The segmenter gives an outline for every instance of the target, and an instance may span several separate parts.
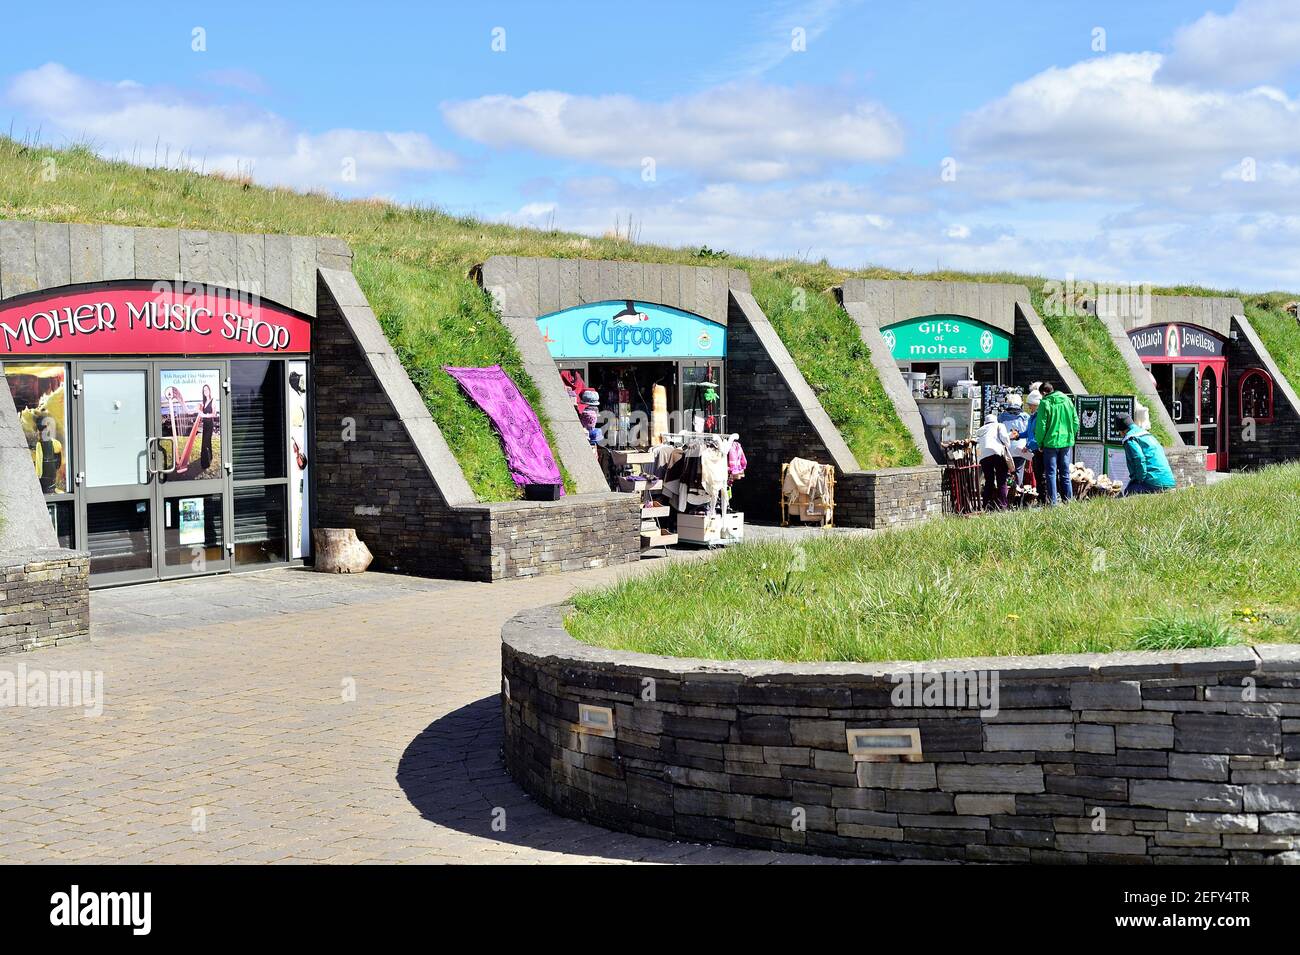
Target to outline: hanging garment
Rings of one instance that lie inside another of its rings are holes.
[[[733,440],[730,444],[727,454],[727,466],[731,481],[743,477],[747,467],[747,458],[739,440]]]
[[[580,373],[572,370],[562,370],[560,375],[567,392],[573,399],[576,409],[580,414],[585,408],[583,393],[588,390]]]
[[[668,444],[660,444],[652,449],[653,460],[647,469],[652,476],[660,478],[665,478],[670,467],[682,457],[682,450],[678,447]]]
[[[651,445],[660,445],[662,441],[662,436],[668,429],[667,391],[665,385],[657,384],[652,387]]]
[[[702,460],[700,456],[692,453],[684,455],[680,462],[681,467],[676,499],[676,506],[679,511],[685,511],[689,505],[703,503],[696,492],[702,487]],[[670,475],[674,473],[671,469]]]
[[[710,444],[706,444],[701,447],[700,453],[701,471],[700,484],[705,494],[709,497],[710,503],[716,500],[719,493],[727,487],[729,474],[727,456],[721,449]]]

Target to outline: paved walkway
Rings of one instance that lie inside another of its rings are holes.
[[[0,658],[0,669],[102,671],[105,703],[102,716],[88,718],[80,708],[32,707],[0,710],[0,859],[9,862],[693,862],[808,862],[809,857],[667,842],[624,835],[553,815],[534,804],[506,775],[500,762],[499,628],[518,609],[563,599],[575,590],[658,565],[649,559],[630,569],[596,571],[493,585],[424,580],[377,574],[335,578],[300,569],[155,584],[92,594],[92,642]],[[505,809],[506,831],[492,832],[493,809]]]

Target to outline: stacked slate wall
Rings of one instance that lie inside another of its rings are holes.
[[[998,674],[996,714],[940,696],[937,705],[895,705],[899,673],[944,680],[959,674],[945,663],[799,664],[674,659],[600,649],[575,642],[564,632],[558,607],[518,614],[503,630],[503,704],[506,767],[526,790],[555,811],[612,828],[651,836],[850,856],[1015,863],[1300,863],[1300,647],[1280,645],[1190,651],[961,661],[962,673]],[[917,761],[856,762],[847,750],[847,729],[918,728],[923,753]],[[609,707],[613,714],[612,736],[583,730],[578,705]]]
[[[732,293],[728,325],[727,390],[728,430],[739,434],[749,463],[745,478],[734,485],[733,507],[764,520],[779,520],[781,465],[798,456],[835,466],[835,523],[840,526],[876,528],[905,526],[942,513],[941,468],[928,466],[863,472],[770,326],[747,294]]]
[[[88,554],[65,549],[37,549],[18,553],[7,553],[0,557],[0,654],[35,649],[86,639],[89,633]]]

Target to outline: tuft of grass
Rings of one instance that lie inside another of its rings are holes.
[[[864,537],[827,536],[793,545],[782,542],[744,543],[708,561],[689,561],[577,596],[567,626],[576,638],[596,645],[668,655],[714,658],[851,661],[905,660],[1214,646],[1247,640],[1251,642],[1300,642],[1300,564],[1293,544],[1300,532],[1300,463],[1267,468],[1204,488],[1118,500],[1087,500],[1059,508],[936,520],[918,527]]]
[[[1135,649],[1155,651],[1227,646],[1241,642],[1230,626],[1222,617],[1211,614],[1190,613],[1182,610],[1145,620],[1132,634]]]

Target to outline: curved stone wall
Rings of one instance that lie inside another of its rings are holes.
[[[503,628],[503,701],[506,764],[514,779],[551,809],[615,829],[654,836],[841,855],[1025,863],[1300,863],[1300,644],[1183,651],[882,664],[806,664],[678,659],[606,650],[575,642],[563,628],[560,606],[522,612]],[[917,729],[922,754],[858,759],[849,752],[850,730]]]

